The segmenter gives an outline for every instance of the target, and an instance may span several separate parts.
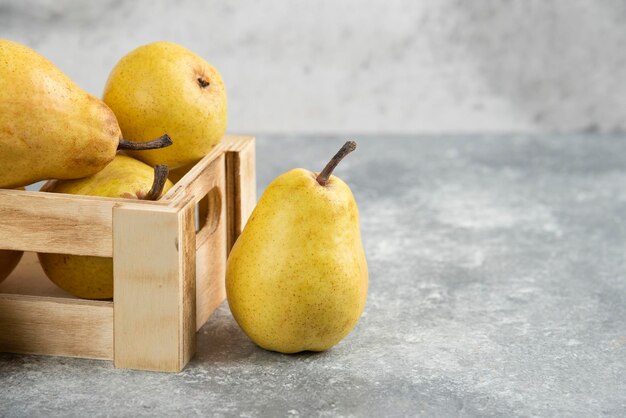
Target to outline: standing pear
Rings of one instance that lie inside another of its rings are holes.
[[[234,246],[228,259],[226,283],[228,302],[234,317],[245,333],[257,344],[265,349],[286,353],[305,351],[323,351],[335,345],[349,333],[357,323],[365,305],[368,285],[368,270],[360,235],[358,209],[350,188],[339,178],[330,174],[343,157],[356,148],[356,144],[349,140],[319,174],[303,169],[294,169],[279,176],[267,188]]]

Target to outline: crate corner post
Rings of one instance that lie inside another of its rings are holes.
[[[226,155],[226,177],[228,193],[228,234],[227,251],[229,252],[243,229],[256,204],[256,141],[254,137],[247,137],[235,137],[229,138]]]
[[[180,372],[196,351],[195,297],[195,213],[193,204],[179,209],[162,206],[149,206],[138,204],[122,204],[113,208],[114,310],[114,365],[118,368],[123,368],[169,372]]]

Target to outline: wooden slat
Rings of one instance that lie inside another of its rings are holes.
[[[9,352],[63,356],[111,360],[113,356],[113,306],[112,302],[18,295],[0,294],[0,351]]]
[[[206,216],[206,223],[196,236],[197,247],[196,258],[196,296],[197,304],[196,309],[197,325],[198,329],[202,326],[214,311],[225,298],[225,276],[227,232],[227,224],[226,199],[224,192],[226,188],[225,173],[225,162],[222,157],[221,164],[214,166],[215,170],[211,176],[207,176],[207,184],[212,187],[209,191],[209,206],[206,213],[200,212],[200,216]]]
[[[211,166],[218,160],[222,158],[225,150],[223,142],[215,146],[205,157],[191,167],[185,167],[177,170],[170,175],[170,178],[177,182],[174,185],[160,200],[160,202],[166,203],[170,206],[179,208],[185,205],[191,199],[196,198],[196,202],[209,192],[207,188],[202,195],[202,190],[198,190],[197,186],[206,187],[202,179],[207,177],[207,173],[212,173],[213,168]]]
[[[167,202],[170,206],[179,209],[189,204],[196,204],[207,195],[210,190],[217,187],[221,195],[225,192],[224,188],[219,188],[218,182],[220,178],[224,177],[225,157],[221,154],[213,158],[213,160],[197,166],[180,180],[177,184],[185,184],[184,189],[175,195],[167,195],[162,198],[162,202]],[[191,183],[185,183],[188,179]]]
[[[255,143],[254,138],[248,137],[233,137],[226,146],[228,150],[226,156],[227,206],[229,227],[227,248],[229,252],[236,240],[241,233],[250,215],[256,204],[256,182],[255,159]]]
[[[238,152],[248,148],[250,144],[255,142],[255,138],[253,136],[239,135],[227,135],[222,142],[225,150],[233,152]]]
[[[186,190],[189,185],[195,182],[209,164],[219,156],[227,152],[238,152],[248,149],[251,143],[254,143],[254,137],[248,136],[225,135],[221,142],[214,147],[204,158],[197,162],[183,167],[177,168],[171,171],[169,177],[176,184],[160,200],[160,202],[168,202],[171,206],[171,202],[184,202],[188,199],[182,196],[186,195]]]
[[[181,293],[182,299],[180,303],[182,307],[181,318],[181,326],[182,330],[179,340],[181,344],[182,358],[181,369],[189,362],[196,352],[196,312],[197,308],[196,291],[196,258],[195,225],[195,205],[189,204],[180,214],[180,234],[182,238],[183,245],[179,246],[181,255],[182,269],[183,273],[182,278],[182,286]]]
[[[114,209],[113,221],[114,237],[114,350],[114,363],[116,367],[158,371],[180,372],[195,348],[195,334],[188,332],[191,327],[195,328],[195,318],[184,318],[185,313],[195,312],[195,298],[190,296],[192,290],[184,288],[194,279],[195,268],[189,266],[191,260],[194,264],[195,232],[191,208],[179,211],[161,213],[136,206],[119,206]]]
[[[67,253],[81,255],[90,255],[108,257],[112,256],[112,208],[117,203],[116,199],[97,198],[82,196],[72,196],[59,194],[10,190],[0,190],[0,248],[40,252]]]
[[[213,313],[221,304],[226,299],[225,280],[226,252],[225,242],[226,242],[225,227],[221,230],[224,232],[221,242],[218,242],[217,235],[215,240],[208,240],[198,249],[196,261],[197,281],[197,318],[196,322],[198,331],[202,327]],[[216,260],[218,257],[220,261]]]

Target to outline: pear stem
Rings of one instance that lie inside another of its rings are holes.
[[[167,165],[156,165],[154,168],[154,178],[152,186],[150,190],[141,200],[147,200],[156,201],[160,197],[162,193],[167,180],[167,177],[169,173],[169,169]]]
[[[322,171],[319,174],[316,179],[318,183],[322,186],[326,186],[327,183],[333,171],[343,158],[356,149],[356,142],[352,141],[347,141],[341,148],[332,158]]]
[[[151,141],[143,142],[132,141],[120,138],[117,150],[147,150],[163,148],[172,145],[173,143],[169,135],[166,134]]]

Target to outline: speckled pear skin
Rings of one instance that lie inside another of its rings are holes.
[[[111,299],[113,296],[113,263],[111,258],[88,256],[80,256],[65,254],[38,253],[38,257],[44,271],[50,280],[67,292],[81,298],[98,300],[105,299]]]
[[[257,344],[265,349],[286,353],[327,350],[344,338],[356,325],[365,305],[368,285],[368,270],[360,235],[358,209],[350,188],[339,178],[331,176],[326,186],[322,186],[315,180],[316,174],[304,169],[294,169],[276,178],[263,194],[231,252],[228,260],[226,283],[228,302],[234,317],[245,333]]]
[[[148,165],[123,154],[118,154],[113,161],[101,171],[94,175],[83,179],[73,180],[55,180],[47,182],[40,191],[48,192],[108,197],[135,198],[139,195],[147,193],[151,188],[154,178],[154,169]],[[109,299],[113,297],[113,258],[62,254],[39,253],[38,258],[46,274],[53,282],[66,291],[78,297],[89,299]],[[163,194],[174,185],[168,180],[164,188]]]
[[[200,160],[223,138],[227,123],[227,101],[224,83],[219,72],[199,56],[183,47],[172,42],[155,42],[138,48],[123,57],[112,70],[104,90],[103,100],[114,112],[118,119],[123,135],[136,141],[147,141],[167,131],[174,142],[172,146],[158,150],[142,151],[131,155],[151,165],[167,164],[171,169]]]
[[[82,90],[53,64],[35,51],[16,42],[0,39],[0,188],[13,188],[52,178],[67,179],[86,177],[99,171],[114,158],[121,134],[115,115],[102,101]]]
[[[0,284],[7,278],[17,265],[22,257],[23,253],[22,251],[0,250]]]

